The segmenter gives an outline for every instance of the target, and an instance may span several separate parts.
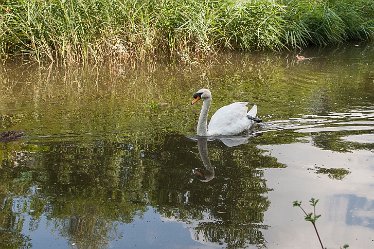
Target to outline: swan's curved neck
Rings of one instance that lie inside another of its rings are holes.
[[[199,118],[197,128],[197,135],[200,136],[207,136],[208,134],[207,125],[207,121],[208,113],[211,102],[211,98],[210,98],[203,100],[203,103]]]

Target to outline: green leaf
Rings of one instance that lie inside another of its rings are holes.
[[[320,199],[317,199],[311,198],[309,202],[310,202],[311,205],[315,207],[317,204],[319,200]]]
[[[293,204],[294,207],[298,207],[296,206],[300,207],[302,202],[300,201],[294,201]]]

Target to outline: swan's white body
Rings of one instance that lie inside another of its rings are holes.
[[[194,103],[200,99],[204,100],[203,101],[203,105],[201,110],[197,127],[197,135],[202,136],[217,136],[236,135],[241,133],[251,128],[254,124],[253,118],[255,118],[257,114],[257,107],[255,104],[248,113],[247,102],[236,102],[226,106],[224,106],[217,110],[212,117],[208,126],[207,123],[207,118],[209,109],[211,102],[211,92],[207,89],[200,89],[194,96],[195,100],[192,102]]]
[[[254,122],[248,118],[248,108],[247,106],[248,102],[236,102],[229,105],[222,107],[215,112],[210,121],[208,127],[207,134],[208,136],[227,135],[234,135],[239,134],[246,130],[250,129]],[[255,117],[257,113],[257,109],[256,105],[252,107],[250,112],[251,116]]]

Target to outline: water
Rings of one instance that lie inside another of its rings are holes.
[[[53,66],[44,68],[18,64],[3,66],[0,71],[0,131],[3,136],[0,148],[0,248],[153,248],[316,248],[320,246],[311,223],[305,221],[301,210],[292,206],[293,201],[299,200],[308,213],[313,211],[308,202],[312,197],[319,199],[316,212],[321,215],[316,224],[325,248],[339,248],[346,244],[353,248],[370,248],[374,246],[374,93],[374,46],[358,44],[332,48],[307,50],[302,54],[313,59],[297,62],[294,53],[274,54],[233,54],[223,56],[215,61],[189,65],[151,65],[133,71],[120,64],[102,67],[59,69]],[[201,87],[209,87],[213,94],[212,111],[233,101],[249,101],[258,105],[260,116],[264,121],[251,135],[212,140],[198,139],[194,136],[200,105],[190,105],[193,93]]]

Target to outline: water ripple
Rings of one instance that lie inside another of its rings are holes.
[[[263,132],[269,131],[280,130],[294,130],[300,133],[308,133],[329,132],[352,131],[367,131],[374,130],[374,121],[372,120],[374,116],[374,110],[358,110],[356,109],[349,112],[332,112],[325,115],[306,114],[296,118],[290,118],[286,120],[277,120],[265,123],[262,126]]]

